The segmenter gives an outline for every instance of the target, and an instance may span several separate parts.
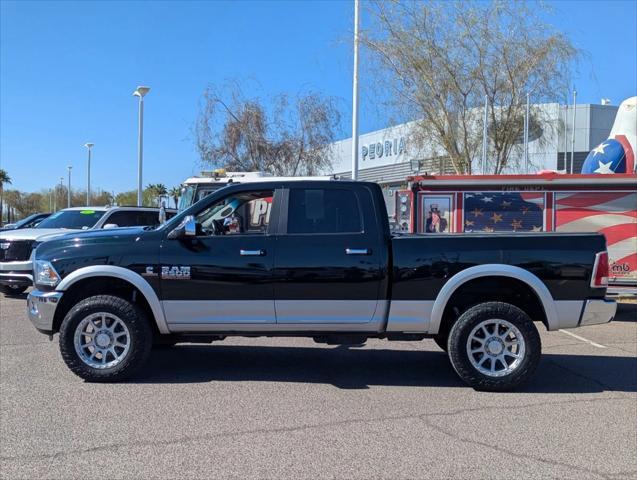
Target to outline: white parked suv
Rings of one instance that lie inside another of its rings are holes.
[[[0,291],[5,294],[16,295],[25,291],[32,283],[32,263],[30,259],[33,249],[39,244],[47,240],[75,231],[138,226],[151,226],[159,224],[159,209],[147,207],[73,207],[56,212],[44,220],[35,228],[12,230],[4,232],[0,231]],[[174,216],[175,210],[167,210],[167,218]]]

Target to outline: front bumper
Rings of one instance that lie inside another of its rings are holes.
[[[43,333],[49,334],[53,333],[53,323],[56,309],[63,294],[64,293],[55,291],[49,292],[44,292],[37,290],[32,290],[27,297],[27,310],[29,318],[37,330]]]
[[[602,324],[612,321],[616,313],[617,307],[617,303],[613,300],[602,299],[592,300],[585,300],[585,303],[580,320],[579,326]]]
[[[32,267],[32,261],[0,262],[0,285],[30,286],[33,284]]]

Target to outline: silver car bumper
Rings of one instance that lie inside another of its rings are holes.
[[[616,313],[617,305],[614,300],[599,299],[601,300],[586,300],[579,325],[582,326],[602,324],[610,322],[614,317]]]
[[[0,285],[6,285],[29,286],[33,283],[32,270],[32,261],[0,262]]]
[[[39,331],[49,333],[53,331],[53,323],[55,312],[63,293],[55,291],[49,292],[42,292],[38,290],[34,290],[27,296],[27,310],[30,320]]]
[[[33,266],[32,260],[23,260],[25,261],[20,261],[0,262],[0,272],[10,272],[31,273]]]

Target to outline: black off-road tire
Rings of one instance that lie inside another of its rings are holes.
[[[436,335],[433,339],[436,344],[439,348],[445,352],[449,351],[448,350],[448,335]]]
[[[26,291],[29,287],[27,286],[16,286],[4,285],[0,285],[0,293],[1,291],[4,295],[11,296],[16,296],[20,295]]]
[[[508,391],[512,390],[528,381],[537,367],[541,356],[541,342],[539,334],[532,320],[525,312],[513,305],[501,302],[486,302],[474,306],[464,312],[451,328],[448,344],[448,353],[452,366],[464,382],[479,391]],[[483,321],[489,319],[499,319],[508,321],[520,331],[525,343],[525,355],[518,367],[509,374],[501,377],[494,377],[483,374],[471,364],[467,351],[467,341],[472,329]]]
[[[151,351],[153,335],[147,316],[139,307],[132,303],[119,297],[107,295],[100,295],[87,298],[77,303],[66,315],[61,325],[59,339],[60,350],[64,361],[73,373],[89,382],[117,382],[131,377],[147,360]],[[98,312],[105,312],[115,314],[126,326],[130,334],[130,345],[128,353],[118,364],[110,368],[101,369],[92,367],[83,362],[76,351],[74,343],[74,338],[76,329],[82,320],[88,316]]]

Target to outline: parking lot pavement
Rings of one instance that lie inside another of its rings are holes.
[[[71,374],[62,362],[56,343],[35,332],[25,314],[25,300],[0,297],[0,474],[1,478],[172,478],[181,477],[302,478],[595,478],[614,479],[637,478],[637,305],[622,307],[618,320],[608,325],[582,328],[569,333],[541,331],[544,356],[534,380],[520,392],[500,394],[476,392],[460,383],[443,353],[431,341],[415,342],[370,341],[362,348],[323,346],[306,339],[234,339],[209,345],[183,345],[153,353],[148,367],[134,380],[124,384],[88,384]]]

